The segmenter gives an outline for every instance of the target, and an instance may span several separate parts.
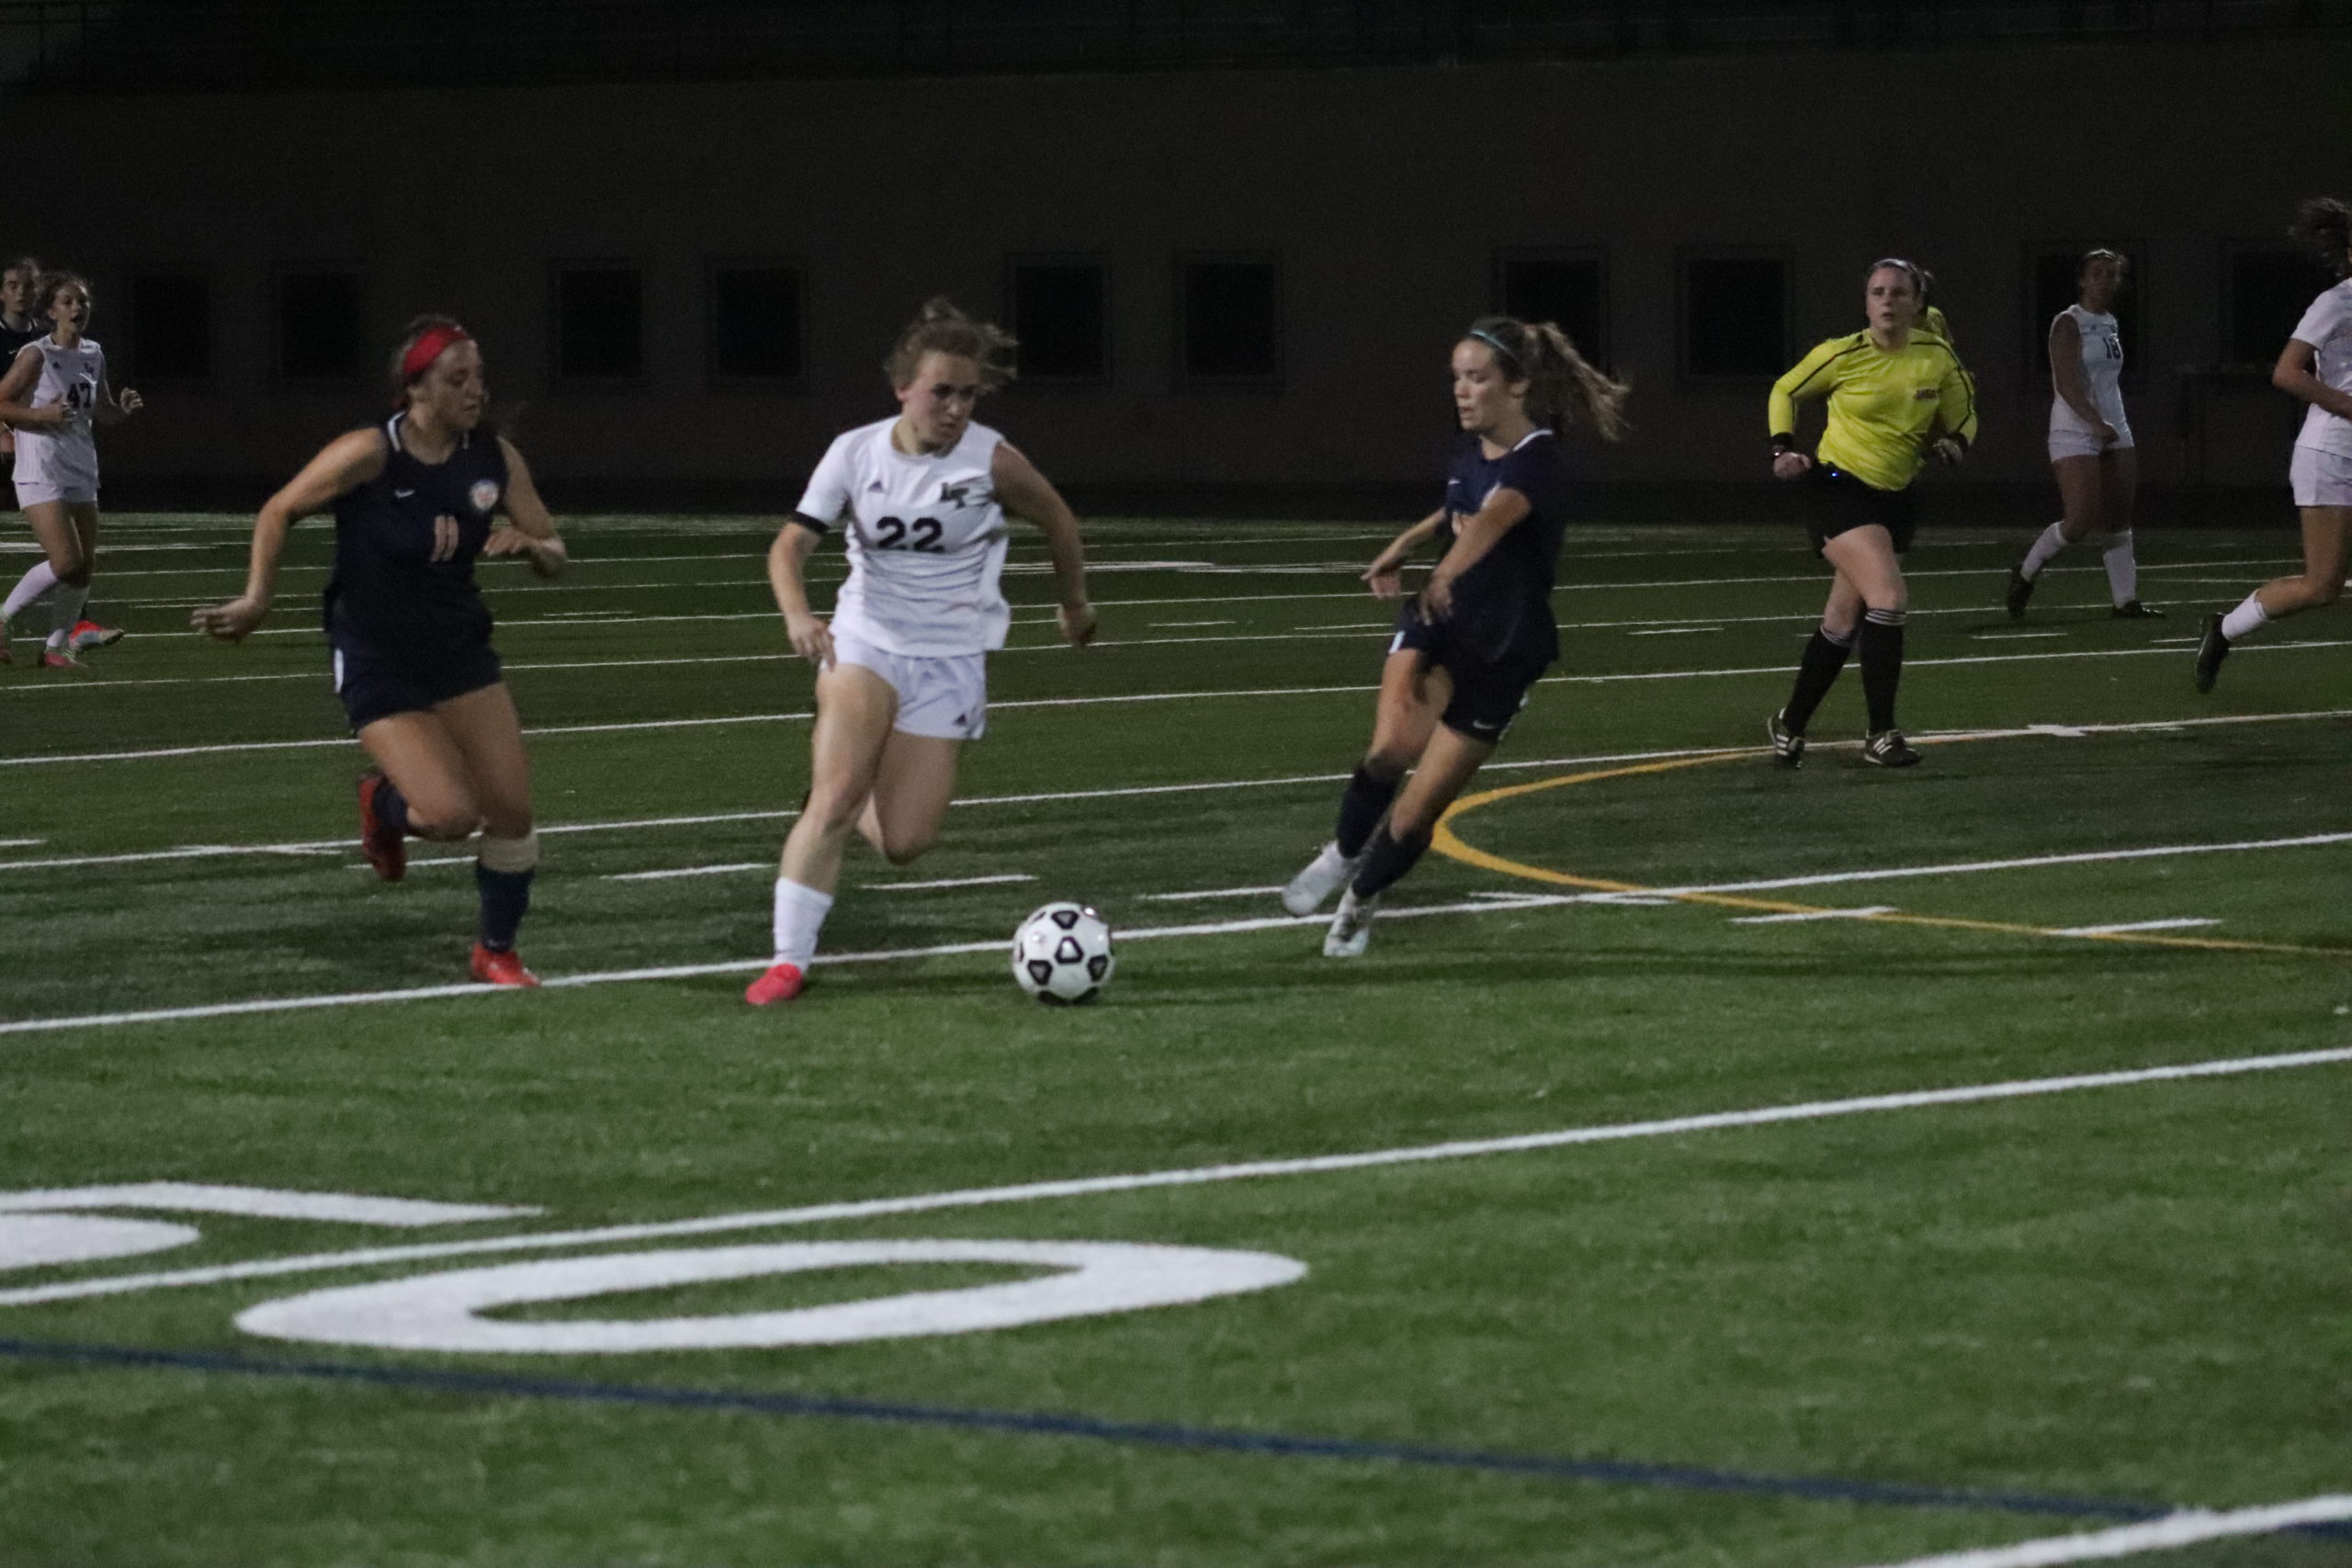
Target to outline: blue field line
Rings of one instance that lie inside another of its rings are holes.
[[[1677,1464],[1568,1457],[1110,1419],[1077,1415],[933,1405],[832,1396],[555,1379],[361,1363],[281,1359],[222,1352],[0,1337],[0,1356],[17,1359],[339,1382],[440,1393],[843,1419],[1070,1438],[1180,1450],[1385,1462],[1690,1491],[1766,1495],[1806,1500],[2138,1521],[2158,1518],[2176,1511],[2172,1506],[2124,1500],[1797,1475],[1745,1472]]]

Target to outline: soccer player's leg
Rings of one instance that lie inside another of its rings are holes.
[[[97,648],[111,646],[124,637],[123,628],[105,626],[86,615],[86,602],[95,575],[100,517],[96,502],[74,502],[67,507],[85,571],[83,604],[64,635],[68,650],[76,653]]]
[[[1905,767],[1920,761],[1896,726],[1895,709],[1905,650],[1907,597],[1893,535],[1887,526],[1875,523],[1851,529],[1827,541],[1825,553],[1861,597],[1864,611],[1856,641],[1869,718],[1863,761],[1877,766]]]
[[[1327,931],[1323,952],[1329,957],[1359,957],[1368,946],[1371,922],[1383,893],[1409,872],[1429,848],[1437,821],[1496,749],[1497,740],[1485,739],[1450,721],[1437,726],[1385,819],[1375,830]],[[1509,718],[1508,711],[1496,721],[1497,739]]]
[[[67,504],[63,500],[29,500],[23,508],[51,570],[52,584],[49,589],[52,629],[40,661],[49,668],[71,668],[76,661],[66,633],[78,619],[88,592],[88,568]],[[17,585],[21,591],[30,580],[29,576]]]
[[[2233,646],[2273,620],[2335,603],[2344,591],[2348,537],[2352,539],[2352,500],[2342,504],[2305,505],[2300,508],[2305,564],[2303,573],[2275,579],[2260,587],[2231,612],[2208,617],[2195,661],[2195,685],[2199,693],[2211,693],[2221,665]],[[2298,448],[2297,460],[2318,456]],[[2352,459],[2346,460],[2346,468],[2352,471]]]
[[[838,661],[818,674],[818,714],[811,739],[811,778],[808,799],[783,846],[774,899],[774,957],[770,969],[746,990],[746,999],[757,1006],[788,999],[800,990],[831,905],[845,846],[873,792],[899,706],[899,692],[881,673],[864,665]]]
[[[2162,618],[2163,612],[2142,603],[2138,597],[2136,553],[2133,528],[2137,484],[2136,449],[2129,446],[2111,447],[2101,458],[2101,525],[2105,536],[2101,552],[2109,584],[2113,616],[2125,619]]]
[[[480,906],[479,931],[469,964],[475,979],[497,985],[532,987],[539,983],[514,951],[520,925],[528,908],[539,853],[532,808],[530,767],[512,695],[502,682],[437,704],[433,714],[442,720],[463,759],[481,823],[475,873]]]
[[[1778,763],[1792,770],[1802,765],[1809,721],[1837,681],[1853,648],[1866,608],[1863,592],[1843,570],[1836,571],[1821,620],[1803,652],[1797,677],[1786,705],[1768,720],[1767,732]]]
[[[362,851],[383,880],[397,881],[404,874],[406,837],[449,841],[464,840],[481,824],[469,765],[447,723],[422,703],[381,715],[363,716],[356,733],[375,768],[358,782]]]
[[[1425,747],[1452,693],[1451,677],[1430,665],[1419,649],[1398,647],[1388,655],[1383,668],[1373,739],[1343,792],[1333,836],[1283,889],[1281,899],[1287,912],[1300,917],[1312,913],[1353,876],[1369,841],[1388,810],[1406,774]]]
[[[2102,457],[2095,455],[2072,453],[2052,457],[2052,468],[2060,491],[2064,516],[2045,528],[2032,543],[2020,561],[2011,568],[2005,596],[2007,611],[2012,619],[2022,619],[2041,573],[2066,546],[2081,541],[2100,526],[2103,500]]]
[[[935,841],[954,795],[961,743],[959,739],[916,734],[894,728],[888,737],[867,800],[861,829],[870,821],[873,831],[863,833],[892,865],[908,865],[919,858]]]

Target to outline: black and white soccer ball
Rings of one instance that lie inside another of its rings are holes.
[[[1079,902],[1063,900],[1046,904],[1031,914],[1017,930],[1012,944],[1012,971],[1017,984],[1035,999],[1048,1006],[1091,1002],[1111,977],[1114,967],[1113,935],[1108,923],[1092,908]]]

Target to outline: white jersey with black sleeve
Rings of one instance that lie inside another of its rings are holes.
[[[2293,339],[2310,344],[2315,351],[2312,373],[2321,383],[2340,392],[2352,393],[2352,279],[2347,279],[2316,297],[2290,335]],[[2296,446],[2352,458],[2352,423],[2315,404],[2309,406]]]
[[[940,455],[908,455],[892,445],[895,417],[846,432],[836,438],[816,468],[794,515],[821,532],[844,524],[851,573],[837,595],[830,626],[836,637],[847,635],[895,653],[924,659],[972,655],[1003,646],[1011,614],[999,584],[1008,546],[1005,518],[995,494],[990,465],[1002,435],[975,423],[953,449]]]
[[[105,358],[99,344],[85,338],[69,349],[44,336],[18,352],[40,354],[42,366],[28,405],[37,409],[62,405],[71,412],[67,423],[52,428],[17,430],[14,479],[20,484],[35,484],[96,491],[100,474],[93,431],[93,414],[105,377]]]
[[[2132,445],[2120,383],[2124,359],[2117,319],[2110,313],[2091,311],[2075,303],[2060,313],[2060,319],[2073,320],[2078,333],[2079,365],[2089,400],[2100,417],[2118,434],[2117,446]],[[2093,430],[2061,396],[2053,395],[2049,426],[2052,434],[2090,435]]]

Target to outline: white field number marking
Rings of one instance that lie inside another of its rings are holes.
[[[841,1344],[974,1332],[1192,1303],[1288,1284],[1306,1275],[1304,1263],[1267,1253],[1123,1243],[967,1240],[880,1240],[789,1243],[628,1253],[505,1264],[310,1292],[249,1308],[234,1320],[247,1333],[270,1338],[397,1350],[496,1354],[600,1354]],[[489,1310],[699,1283],[857,1267],[941,1263],[1001,1265],[1056,1270],[1039,1278],[957,1289],[914,1292],[807,1308],[690,1317],[571,1321],[501,1321],[480,1315]]]
[[[454,1204],[357,1195],[161,1181],[145,1183],[0,1192],[0,1270],[99,1261],[171,1249],[198,1241],[200,1231],[178,1223],[117,1218],[85,1212],[96,1209],[156,1210],[412,1228],[525,1216],[541,1212],[536,1208]]]

